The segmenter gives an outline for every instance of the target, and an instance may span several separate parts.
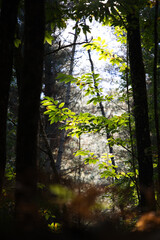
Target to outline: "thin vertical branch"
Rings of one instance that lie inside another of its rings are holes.
[[[63,129],[61,134],[59,148],[57,157],[56,166],[58,172],[60,171],[61,167],[62,157],[64,150],[65,134],[65,129]],[[74,59],[76,47],[76,43],[78,35],[77,32],[78,21],[77,20],[75,27],[75,31],[73,43],[73,46],[71,54],[71,60],[70,64],[69,75],[72,75],[73,73]],[[71,86],[69,81],[67,84],[67,85],[65,101],[65,107],[68,108],[69,106],[70,96],[70,92]]]
[[[95,73],[94,69],[94,65],[91,55],[91,50],[89,50],[91,49],[87,50],[90,64],[91,68],[92,77],[94,82],[94,89],[95,87],[97,97],[101,97],[100,96],[97,85],[96,84]],[[113,148],[110,143],[111,134],[108,132],[107,125],[106,128],[106,136],[108,141],[109,151],[110,154],[113,154]],[[99,102],[99,104],[102,116],[105,117],[106,117],[106,116],[103,104],[102,102]],[[115,166],[115,161],[114,157],[111,157],[112,165]],[[87,43],[89,42],[87,37],[87,33],[85,33],[85,39]],[[117,170],[115,167],[115,171],[117,174]]]

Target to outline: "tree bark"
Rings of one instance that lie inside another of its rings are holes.
[[[128,26],[127,30],[128,34],[129,53],[130,65],[131,76],[133,91],[134,107],[134,111],[136,131],[137,149],[139,170],[139,174],[140,194],[141,197],[140,202],[140,206],[142,211],[146,211],[155,210],[154,182],[153,184],[153,168],[151,147],[150,134],[149,128],[148,109],[147,97],[146,84],[145,73],[143,61],[140,34],[139,18],[139,14],[136,10],[131,12],[133,14],[128,14],[127,18]]]
[[[25,19],[24,42],[24,53],[23,76],[21,80],[21,84],[19,100],[19,106],[18,119],[16,159],[16,191],[15,195],[16,205],[16,216],[19,229],[26,231],[32,231],[36,227],[37,215],[36,199],[37,179],[37,138],[39,114],[40,97],[42,81],[43,61],[44,26],[44,0],[25,0]]]
[[[4,175],[6,162],[6,130],[7,114],[8,102],[9,94],[9,90],[11,79],[12,74],[13,52],[13,44],[16,25],[16,22],[18,6],[19,0],[3,0],[2,3],[1,7],[0,24],[0,34],[1,32],[0,39],[0,75],[1,79],[0,94],[0,195],[1,195],[3,184]]]

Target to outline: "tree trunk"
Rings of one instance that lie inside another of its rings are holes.
[[[39,114],[40,97],[42,81],[43,61],[44,26],[44,0],[25,0],[25,28],[24,33],[25,37],[24,42],[24,55],[23,74],[20,91],[19,102],[18,122],[17,137],[17,145],[16,172],[16,191],[15,195],[16,205],[16,213],[18,228],[25,231],[31,231],[35,228],[37,219],[36,218],[37,214],[36,201],[37,177],[37,138]]]
[[[13,52],[13,43],[15,31],[16,24],[17,12],[19,0],[3,0],[1,4],[0,27],[0,34],[1,32],[0,39],[0,75],[1,79],[0,94],[0,196],[1,194],[3,185],[3,181],[5,169],[6,161],[6,132],[7,110],[8,106],[9,90],[12,74]]]
[[[135,9],[135,12],[132,11],[132,14],[128,14],[127,18],[128,26],[127,30],[128,34],[129,53],[131,76],[133,90],[134,106],[134,110],[136,131],[137,149],[139,170],[139,174],[140,194],[141,197],[140,202],[140,206],[142,211],[147,211],[155,209],[154,185],[153,180],[153,168],[152,157],[150,136],[149,127],[148,110],[147,95],[146,86],[145,73],[143,61],[140,34],[139,18],[139,14]]]
[[[158,163],[158,189],[157,187],[158,195],[159,197],[160,193],[160,143],[159,122],[158,99],[158,84],[157,73],[158,55],[158,18],[159,2],[160,1],[156,0],[155,10],[155,14],[154,31],[154,57],[153,74],[153,78],[154,84],[153,82],[154,90],[154,105],[155,125],[156,135],[157,145]],[[160,200],[158,196],[158,198],[158,203]]]
[[[131,145],[131,164],[134,175],[135,181],[135,186],[136,188],[138,201],[140,201],[139,189],[139,185],[136,177],[136,167],[137,159],[136,155],[135,148],[133,141],[133,137],[131,121],[131,114],[132,116],[131,110],[129,89],[129,56],[128,41],[127,43],[127,67],[125,76],[126,80],[127,90],[127,105],[129,117],[128,119],[128,123],[129,133]]]
[[[65,135],[65,129],[63,129],[61,133],[59,148],[57,158],[56,164],[57,170],[59,173],[61,169],[62,156],[64,151]],[[78,35],[77,32],[78,21],[77,20],[75,27],[75,32],[74,37],[72,50],[71,55],[71,60],[70,64],[69,75],[72,75],[73,73],[74,59],[76,47],[76,43]],[[69,82],[66,87],[67,87],[66,92],[65,103],[65,107],[68,108],[69,106],[70,97],[70,93],[71,83]]]
[[[95,87],[97,97],[101,97],[100,96],[97,85],[96,84],[95,77],[94,66],[93,61],[91,55],[91,50],[89,50],[91,49],[87,50],[90,64],[92,76],[94,83],[94,89]],[[114,152],[113,149],[113,148],[110,143],[109,139],[111,138],[111,134],[108,132],[107,125],[106,128],[106,137],[108,141],[109,151],[109,152],[112,156]],[[99,106],[101,111],[101,115],[106,118],[106,116],[104,106],[102,102],[99,102]],[[115,166],[115,160],[113,156],[111,157],[112,165]],[[87,43],[88,41],[87,34],[85,34],[85,39]],[[117,168],[113,168],[115,169],[115,173],[117,173]]]

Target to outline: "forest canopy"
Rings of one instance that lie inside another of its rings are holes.
[[[159,228],[160,218],[159,214],[160,198],[160,126],[159,111],[160,107],[159,60],[159,0],[88,0],[63,0],[0,0],[0,75],[1,79],[0,94],[0,224],[6,237],[13,236],[17,237],[35,235],[41,237],[64,239],[98,238],[107,235],[116,239],[118,233],[125,234],[126,240],[131,234],[137,238],[138,231],[148,231]]]

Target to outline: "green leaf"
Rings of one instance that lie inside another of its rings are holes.
[[[79,150],[75,153],[75,157],[78,156],[85,156],[89,154],[89,150]]]
[[[50,45],[52,45],[52,40],[53,42],[54,38],[51,34],[53,33],[49,31],[46,31],[45,34],[44,43],[46,43],[46,42]]]
[[[100,35],[97,39],[97,41],[101,41],[101,38]]]
[[[21,40],[19,39],[15,39],[14,42],[15,47],[18,48],[20,46],[21,42]]]
[[[63,101],[59,106],[59,108],[62,108],[65,104]]]
[[[100,160],[94,157],[89,157],[84,159],[86,165],[87,163],[90,164],[95,164]]]
[[[102,40],[102,45],[106,44],[105,43],[105,40]]]
[[[77,78],[76,78],[71,75],[63,74],[64,73],[59,73],[56,78],[59,82],[63,82],[68,83],[68,82],[75,83],[77,80]]]

